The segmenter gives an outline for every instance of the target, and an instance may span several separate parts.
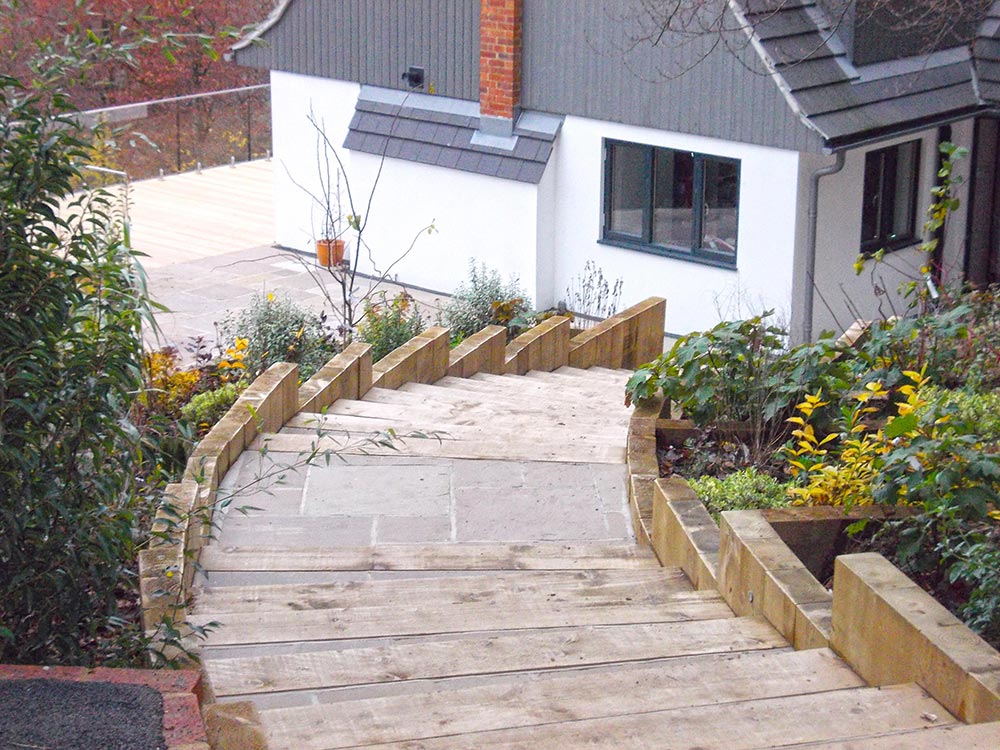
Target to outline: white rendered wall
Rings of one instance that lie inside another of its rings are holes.
[[[420,236],[413,250],[392,268],[391,275],[401,282],[437,291],[450,292],[468,276],[469,263],[472,259],[500,272],[505,279],[515,274],[530,295],[537,294],[535,257],[537,217],[537,186],[396,159],[385,159],[373,201],[365,236],[379,270],[384,272],[408,247],[419,230],[433,223],[434,234]],[[380,166],[380,157],[356,152],[351,155],[354,175],[359,185],[370,187]],[[364,274],[374,271],[370,261],[364,257],[359,267]]]
[[[271,84],[276,234],[277,244],[312,253],[323,228],[323,209],[308,193],[318,193],[319,180],[317,143],[318,131],[308,122],[311,111],[350,172],[350,152],[342,148],[360,90],[359,84],[281,72],[271,71]]]
[[[933,200],[930,192],[937,180],[937,130],[931,129],[917,134],[848,152],[843,171],[821,179],[816,264],[817,289],[814,312],[814,335],[823,330],[841,331],[858,317],[873,318],[903,313],[907,303],[899,295],[900,284],[921,277],[919,270],[927,258],[916,249],[923,236],[922,228],[927,208]],[[852,269],[860,249],[862,199],[865,156],[866,152],[920,138],[922,142],[916,223],[918,238],[913,246],[885,254],[883,263],[870,261],[860,276]],[[968,187],[966,182],[958,191],[963,207],[949,220],[944,256],[944,280],[955,283],[961,275],[965,233],[965,207]],[[959,123],[953,127],[953,141],[959,145],[970,146],[972,129],[970,123]],[[958,173],[968,175],[969,165],[967,159],[959,164]],[[830,156],[815,161],[817,165],[831,162]]]
[[[787,323],[791,308],[793,254],[796,240],[796,209],[799,153],[575,117],[567,117],[558,141],[558,153],[555,160],[558,197],[555,208],[555,245],[554,294],[556,300],[564,298],[573,278],[582,274],[585,262],[592,259],[608,279],[623,278],[623,307],[653,295],[667,298],[666,330],[678,334],[705,329],[724,319],[775,309],[779,319]],[[741,171],[738,236],[737,267],[731,270],[598,243],[601,234],[603,141],[607,138],[739,159]]]
[[[536,257],[538,237],[537,186],[395,159],[387,159],[342,148],[360,90],[359,84],[285,73],[271,72],[277,240],[282,245],[311,253],[322,228],[323,211],[306,191],[320,193],[317,166],[317,133],[307,119],[310,112],[324,124],[326,135],[344,163],[354,202],[354,212],[367,219],[364,235],[366,249],[357,268],[364,274],[387,272],[395,281],[449,293],[468,276],[469,261],[473,259],[501,272],[505,278],[515,275],[535,300],[539,293]],[[351,214],[345,188],[342,192],[343,214]],[[348,247],[354,248],[354,234],[347,232]],[[433,223],[434,233],[419,232]]]

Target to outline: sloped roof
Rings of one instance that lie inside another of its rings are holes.
[[[833,23],[814,0],[742,0],[747,22],[768,64],[772,67],[790,104],[810,127],[818,131],[829,148],[836,150],[866,142],[953,121],[993,108],[1000,102],[1000,2],[994,2],[974,44],[906,58],[860,66],[853,65]]]
[[[364,86],[359,96],[344,147],[352,150],[533,184],[540,182],[564,118],[540,113],[521,112],[511,138],[490,137],[479,132],[480,113],[478,104],[466,101]]]

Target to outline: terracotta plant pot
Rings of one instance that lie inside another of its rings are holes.
[[[316,242],[317,263],[321,266],[328,268],[335,265],[340,265],[343,260],[345,244],[343,240],[339,239],[321,239]]]

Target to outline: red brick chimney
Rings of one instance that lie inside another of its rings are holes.
[[[481,130],[498,135],[510,135],[520,105],[521,81],[522,25],[522,0],[480,0],[481,7],[480,30],[480,106],[482,118]]]

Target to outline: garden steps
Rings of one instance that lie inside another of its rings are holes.
[[[392,429],[400,434],[421,433],[438,439],[404,438],[391,447],[366,447],[352,452],[437,457],[575,462],[623,463],[629,415],[622,398],[624,373],[601,373],[565,368],[570,374],[543,373],[544,377],[478,374],[468,379],[447,376],[430,385],[409,382],[398,389],[371,388],[362,400],[338,399],[323,414],[301,413],[292,418],[279,435],[264,435],[269,451],[307,452],[317,440],[317,430],[322,430],[326,438],[325,446],[346,444],[352,437]]]
[[[716,590],[696,591],[679,568],[658,567],[649,549],[635,545],[627,519],[625,451],[630,411],[621,404],[626,372],[565,370],[540,376],[485,375],[369,391],[361,400],[336,400],[324,415],[298,414],[281,431],[257,438],[273,462],[312,446],[320,422],[338,438],[367,429],[453,433],[436,439],[408,439],[390,449],[292,473],[290,484],[249,499],[258,511],[223,514],[219,538],[201,550],[199,580],[187,618],[195,625],[219,624],[200,645],[206,675],[218,700],[256,703],[271,750],[349,747],[504,748],[642,747],[663,746],[728,750],[823,743],[944,726],[955,721],[941,706],[912,684],[873,690],[826,648],[798,652],[762,617],[736,617]],[[383,543],[386,530],[405,537],[406,543]],[[249,468],[238,461],[231,472],[238,483]]]

